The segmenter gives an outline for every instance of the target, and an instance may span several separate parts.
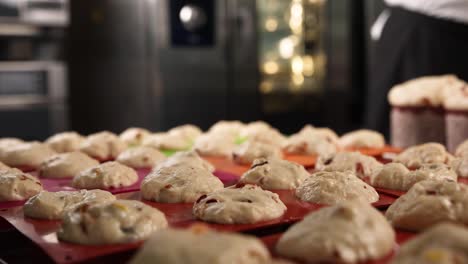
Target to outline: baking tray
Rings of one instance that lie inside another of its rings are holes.
[[[390,263],[390,262],[394,256],[400,246],[407,241],[412,238],[416,235],[415,233],[399,231],[397,229],[396,234],[396,243],[394,248],[392,252],[387,256],[380,260],[364,262],[364,263],[369,264],[385,264]],[[267,246],[271,253],[273,257],[279,257],[275,250],[275,246],[277,242],[283,234],[284,233],[279,233],[281,234],[276,234],[262,237],[261,239],[263,243]],[[295,262],[298,263],[300,262]]]
[[[388,145],[387,145],[382,148],[347,148],[346,151],[356,151],[361,153],[365,155],[377,157],[384,155],[386,153],[399,153],[403,150],[400,148],[395,147]]]
[[[59,179],[53,178],[39,178],[42,184],[44,189],[51,192],[64,191],[69,191],[78,190],[71,186],[72,178],[63,178]],[[114,194],[118,194],[122,193],[139,191],[142,180],[150,173],[151,169],[139,169],[135,171],[137,171],[138,177],[138,181],[134,184],[128,187],[116,188],[108,189],[108,191]],[[219,171],[215,171],[214,174],[216,176],[223,182],[226,187],[238,183],[239,177],[233,174]],[[24,201],[11,201],[7,202],[0,202],[0,209],[13,208],[11,207],[21,206],[26,202]],[[37,172],[30,172],[30,174],[37,177]]]
[[[467,184],[468,186],[468,178],[466,178],[458,177],[458,182],[460,183]]]
[[[69,191],[78,190],[71,186],[72,178],[63,178],[59,179],[53,178],[43,178],[39,178],[43,186],[43,189],[51,192],[64,191]],[[128,192],[132,192],[139,191],[141,183],[144,178],[150,171],[150,169],[140,169],[136,170],[137,174],[138,174],[138,178],[137,182],[130,186],[118,188],[112,188],[106,190],[114,194],[118,194]],[[23,201],[18,201],[0,202],[0,209],[12,208],[13,207],[22,205],[27,201]],[[37,177],[37,172],[28,172],[32,175]]]
[[[13,208],[0,210],[0,215],[19,231],[30,239],[47,253],[52,259],[58,263],[68,263],[79,262],[115,253],[131,250],[136,248],[142,243],[133,243],[122,245],[100,246],[89,246],[79,245],[58,241],[55,233],[58,229],[60,225],[59,221],[36,220],[34,219],[24,218],[22,207],[15,207]],[[192,204],[169,204],[144,201],[147,204],[156,208],[164,212],[171,226],[175,227],[184,228],[188,227],[194,224],[201,223],[208,225],[210,228],[221,231],[231,231],[257,235],[274,233],[298,221],[302,220],[305,215],[324,206],[300,201],[295,197],[293,191],[276,191],[288,208],[287,212],[281,217],[277,219],[253,224],[248,224],[228,225],[208,223],[196,220],[192,214]],[[392,197],[388,197],[382,196],[380,201],[373,205],[379,208],[387,206],[393,202]],[[122,199],[141,199],[139,192],[132,192],[116,195]]]
[[[392,196],[397,198],[407,193],[406,192],[406,191],[397,190],[393,190],[384,188],[374,187],[376,191],[380,194],[383,194]]]
[[[90,246],[80,245],[58,241],[56,233],[60,226],[60,221],[35,220],[35,219],[24,218],[22,207],[13,208],[0,210],[0,215],[19,231],[31,240],[42,249],[57,263],[73,263],[80,262],[107,255],[132,250],[141,245],[141,242],[120,245],[100,246]],[[289,224],[297,221],[297,210],[292,210],[292,216],[288,212],[280,218],[273,220],[250,225],[231,225],[213,224],[195,220],[192,214],[192,204],[167,204],[144,201],[147,204],[157,208],[164,212],[171,226],[182,228],[191,226],[193,224],[202,223],[215,230],[241,232],[255,235],[254,231],[265,232],[266,229],[270,229]],[[123,199],[139,199],[140,195],[138,191],[133,193],[128,193],[117,195]],[[308,206],[308,210],[318,209],[320,207]]]

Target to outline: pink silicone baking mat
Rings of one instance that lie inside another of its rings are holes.
[[[50,178],[39,178],[43,186],[44,190],[53,192],[62,191],[68,191],[77,190],[71,186],[72,178],[64,178],[60,179]],[[108,191],[114,194],[129,192],[139,191],[141,183],[144,178],[150,171],[149,169],[137,169],[138,178],[137,182],[130,186],[125,187],[108,189]],[[13,201],[11,202],[0,202],[0,209],[9,208],[22,205],[26,202],[24,201]],[[29,172],[32,176],[37,176],[37,172]]]
[[[77,190],[71,186],[71,178],[58,179],[50,178],[39,178],[45,190],[53,192],[60,191],[68,191]],[[130,186],[126,187],[109,189],[109,191],[114,194],[139,191],[141,183],[144,178],[152,169],[139,169],[135,171],[137,171],[138,177],[138,181],[134,184]],[[217,171],[213,173],[226,185],[224,186],[229,186],[237,183],[239,177],[233,174],[225,172]],[[0,202],[0,209],[10,208],[23,205],[26,201],[11,201],[7,202]],[[30,172],[33,176],[37,176],[37,172]]]
[[[100,246],[91,246],[79,245],[58,241],[56,233],[60,226],[60,221],[50,221],[30,219],[23,216],[22,206],[1,210],[0,215],[19,231],[31,240],[41,248],[57,263],[71,263],[80,262],[102,256],[134,249],[142,243],[133,243],[120,245]],[[144,201],[147,204],[159,209],[164,212],[171,226],[176,227],[184,228],[197,223],[202,223],[213,229],[224,231],[251,232],[257,229],[265,229],[292,223],[298,220],[299,214],[305,210],[311,211],[321,207],[310,205],[304,208],[288,210],[286,214],[277,219],[254,224],[227,225],[207,223],[196,220],[192,214],[192,204],[167,204]],[[139,191],[132,193],[119,194],[119,198],[126,199],[140,199]]]
[[[21,206],[8,209],[4,209],[0,211],[0,216],[6,219],[9,223],[39,246],[52,258],[58,263],[68,263],[84,261],[100,256],[105,256],[114,253],[131,250],[139,246],[141,243],[133,243],[122,245],[100,246],[85,246],[57,241],[56,232],[60,225],[60,221],[53,221],[39,220],[24,218]],[[171,226],[176,227],[185,228],[198,223],[203,223],[216,230],[255,233],[255,231],[287,225],[302,220],[305,215],[324,206],[300,201],[295,197],[293,191],[276,191],[288,208],[285,214],[281,218],[254,224],[243,224],[229,225],[206,223],[195,219],[192,213],[192,204],[169,204],[144,201],[147,204],[156,208],[164,212]],[[381,196],[381,200],[373,205],[377,207],[385,207],[392,203],[394,199],[391,197]],[[134,199],[141,200],[139,192],[130,192],[117,195],[122,199]]]
[[[376,157],[381,156],[386,153],[399,153],[403,150],[400,148],[395,147],[387,145],[385,147],[381,148],[349,148],[345,150],[348,151],[357,151],[365,155],[372,156]]]

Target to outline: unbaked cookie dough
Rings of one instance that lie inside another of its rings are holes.
[[[0,163],[0,170],[4,170],[11,169],[10,167],[1,162]]]
[[[271,158],[267,159],[263,158],[254,161],[250,169],[241,176],[240,183],[254,184],[266,189],[274,190],[281,189],[296,189],[304,180],[310,176],[303,166],[292,162],[276,158]]]
[[[456,158],[452,161],[451,166],[455,172],[456,172],[459,177],[467,178],[468,176],[468,155],[464,155],[466,156],[458,157]]]
[[[14,146],[17,145],[24,143],[24,141],[20,139],[16,138],[0,138],[0,161],[3,162],[4,158],[4,152]]]
[[[372,203],[379,200],[379,196],[375,189],[356,176],[353,172],[349,171],[342,172],[338,171],[324,171],[314,173],[303,182],[296,190],[296,195],[300,200],[320,204],[336,204],[345,201],[359,201],[367,203]]]
[[[99,190],[82,190],[78,191],[64,191],[54,192],[42,191],[28,200],[23,207],[25,216],[38,219],[59,220],[67,212],[73,210],[77,207],[86,204],[92,205],[96,204],[100,204],[112,201],[116,199],[110,192]]]
[[[278,130],[272,127],[268,124],[262,121],[257,121],[248,124],[241,130],[240,137],[249,141],[261,142],[272,146],[281,147],[284,143],[286,139]]]
[[[374,131],[365,129],[361,129],[347,133],[342,136],[339,141],[341,147],[346,148],[383,148],[385,145],[385,141],[384,137],[381,133]]]
[[[318,137],[322,138],[331,143],[338,145],[339,139],[338,135],[332,129],[325,127],[314,127],[311,125],[306,125],[297,133],[292,135],[300,135],[315,138],[313,137]]]
[[[198,153],[203,156],[210,156],[229,157],[235,147],[235,139],[231,138],[218,134],[213,134],[207,133],[209,134],[204,134],[197,138],[194,143],[192,149]]]
[[[102,189],[117,188],[129,186],[137,182],[138,176],[136,172],[131,168],[117,162],[107,162],[89,169],[83,171],[76,175],[73,179],[72,186],[76,188],[85,189]]]
[[[425,163],[444,163],[448,164],[451,160],[451,156],[446,150],[444,146],[438,143],[426,143],[408,148],[397,156],[393,161],[404,164],[407,168],[412,169],[417,169]]]
[[[32,176],[19,170],[15,169],[7,169],[5,170],[0,170],[0,202],[9,201],[20,201],[25,200],[39,193],[43,189],[42,185],[39,180]]]
[[[193,210],[194,216],[204,221],[222,224],[252,224],[281,217],[287,209],[277,194],[264,190],[257,186],[253,185],[246,185],[239,188],[227,188],[202,196],[194,203]]]
[[[164,214],[157,209],[135,200],[116,200],[111,202],[102,204],[94,205],[83,204],[72,211],[66,213],[62,219],[62,224],[61,228],[57,233],[58,238],[63,241],[80,244],[91,245],[99,245],[129,243],[147,239],[151,234],[160,229],[168,227],[168,223]]]
[[[238,146],[234,149],[232,153],[232,157],[233,161],[239,164],[248,165],[252,164],[255,159],[264,158],[282,158],[282,152],[280,148],[275,146],[266,144],[261,142],[249,141]]]
[[[165,166],[150,173],[143,181],[141,185],[141,194],[144,199],[164,203],[191,203],[197,200],[200,196],[222,189],[224,186],[220,180],[209,171],[203,168],[186,164],[176,164],[178,165]]]
[[[410,241],[403,244],[399,249],[397,254],[391,263],[394,264],[433,264],[437,263],[444,264],[468,263],[468,230],[462,226],[450,223],[445,223],[436,225]]]
[[[395,232],[381,213],[368,204],[347,202],[337,205],[323,208],[306,216],[304,220],[294,225],[285,232],[278,242],[276,248],[279,255],[306,263],[358,263],[383,258],[391,252],[395,244]]]
[[[41,164],[39,168],[38,173],[40,177],[49,178],[71,178],[73,177],[82,171],[99,165],[98,161],[81,152],[69,152],[67,153],[63,153],[52,156],[43,162]]]
[[[168,167],[180,164],[188,165],[202,168],[211,172],[215,172],[215,167],[210,163],[201,158],[195,151],[187,151],[183,152],[178,152],[167,159],[158,165],[156,165],[154,169],[156,170],[163,167]]]
[[[3,162],[7,165],[11,167],[26,167],[30,169],[37,169],[43,161],[47,160],[47,159],[56,154],[57,153],[47,145],[34,141],[15,145],[7,149],[4,154]]]
[[[340,152],[335,155],[329,156],[320,156],[316,164],[315,169],[318,171],[351,171],[355,173],[359,178],[363,179],[372,176],[375,172],[380,170],[383,165],[373,157],[367,156],[362,154],[358,152]]]
[[[229,121],[223,120],[216,123],[208,129],[208,134],[217,135],[225,137],[234,140],[239,136],[241,131],[245,126],[242,122],[238,121]]]
[[[143,128],[131,127],[122,132],[119,136],[120,139],[124,142],[130,147],[133,147],[142,145],[142,144],[146,137],[147,137],[151,134],[148,130]]]
[[[151,168],[162,162],[166,159],[165,155],[159,151],[157,149],[145,146],[138,146],[130,148],[119,154],[116,161],[130,167],[138,169],[145,168]]]
[[[203,133],[201,129],[195,125],[187,124],[185,125],[178,126],[173,128],[168,131],[168,134],[172,135],[176,135],[189,142],[192,142]]]
[[[157,133],[149,135],[143,142],[143,145],[161,150],[185,150],[189,149],[191,145],[191,141],[186,138],[179,133]]]
[[[289,137],[285,142],[283,146],[284,151],[292,154],[307,155],[330,156],[334,154],[338,151],[338,144],[337,146],[338,139],[337,135],[331,130],[327,128],[303,128],[300,132]]]
[[[456,148],[455,155],[459,157],[466,156],[468,156],[468,139],[467,139],[464,141]]]
[[[48,138],[45,142],[48,145],[55,151],[59,153],[63,153],[76,151],[80,148],[80,144],[84,141],[84,137],[79,134],[75,132],[63,132],[54,135]]]
[[[223,232],[207,231],[190,230],[165,229],[154,233],[141,249],[130,262],[130,264],[145,264],[160,263],[183,264],[223,264],[227,263],[252,264],[272,264],[273,262],[267,249],[261,241],[257,238],[240,234]]]
[[[400,197],[390,206],[386,212],[386,216],[394,227],[409,230],[416,231],[423,230],[438,223],[445,222],[456,222],[462,224],[468,224],[468,186],[452,181],[425,181],[417,183],[404,195]]]
[[[402,164],[398,163],[388,163],[383,166],[380,171],[378,171],[370,178],[372,186],[395,190],[408,191],[415,183],[426,180],[442,180],[446,179],[456,181],[457,179],[457,175],[455,171],[451,169],[448,165],[441,163],[423,164],[419,169],[411,171]]]
[[[101,161],[106,160],[114,159],[122,152],[126,149],[126,144],[116,135],[110,132],[106,131],[102,131],[94,134],[89,135],[80,145],[80,150],[88,155]]]

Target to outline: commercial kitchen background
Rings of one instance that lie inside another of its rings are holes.
[[[373,44],[369,37],[369,29],[384,6],[382,1],[370,0],[121,0],[0,0],[0,137],[9,136],[41,140],[54,133],[66,130],[74,130],[85,134],[104,129],[119,132],[130,126],[141,126],[156,131],[187,123],[195,124],[205,129],[220,119],[239,119],[243,121],[266,120],[285,133],[292,133],[307,123],[330,127],[340,133],[363,126],[368,66]]]

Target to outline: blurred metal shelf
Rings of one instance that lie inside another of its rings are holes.
[[[48,27],[63,27],[68,26],[69,21],[68,0],[0,0],[0,23],[31,26]],[[17,28],[18,32],[24,32],[24,28],[22,29]]]

